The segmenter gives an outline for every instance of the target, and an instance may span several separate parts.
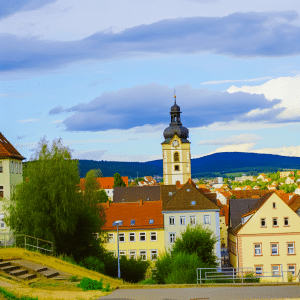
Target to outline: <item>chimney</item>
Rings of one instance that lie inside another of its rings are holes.
[[[143,205],[143,200],[141,198],[139,201],[140,205]]]
[[[176,181],[176,188],[179,189],[180,187],[180,181]]]

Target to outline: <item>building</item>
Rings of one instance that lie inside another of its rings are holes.
[[[151,201],[145,202],[141,201],[133,203],[110,203],[100,204],[104,207],[106,215],[106,224],[101,228],[105,231],[104,235],[105,239],[104,247],[109,251],[117,255],[117,227],[114,222],[119,220],[123,222],[119,227],[119,247],[120,255],[125,255],[130,258],[142,258],[142,260],[146,260],[155,261],[159,255],[165,251],[164,240],[164,229],[162,209],[162,201]]]
[[[99,185],[100,190],[101,189],[104,189],[109,198],[110,201],[114,201],[114,177],[98,177],[96,179]],[[85,189],[85,178],[81,178],[80,181],[80,189],[83,190]],[[128,176],[122,176],[122,178],[127,188],[128,184]]]
[[[220,261],[221,257],[220,244],[220,233],[219,214],[220,208],[196,188],[195,184],[189,178],[188,182],[178,189],[173,186],[162,186],[162,202],[163,200],[162,212],[164,216],[164,237],[166,250],[170,251],[177,237],[180,237],[182,232],[185,231],[188,225],[193,226],[200,224],[211,229],[214,233],[218,240],[215,246],[215,254]]]
[[[140,200],[147,201],[156,201],[160,200],[160,190],[161,186],[155,186],[150,186],[122,187],[116,187],[114,190],[114,203],[139,202]]]
[[[182,126],[180,115],[180,107],[176,103],[176,96],[174,96],[175,102],[171,109],[170,116],[171,114],[171,121],[170,126],[165,129],[163,134],[165,139],[162,143],[163,165],[163,177],[165,185],[174,185],[178,180],[182,184],[186,183],[189,178],[191,178],[191,164],[190,143],[188,140],[189,130]]]
[[[230,262],[233,267],[248,267],[253,268],[255,274],[271,276],[262,279],[262,281],[282,281],[282,277],[277,277],[283,273],[286,279],[288,270],[294,277],[297,275],[300,265],[300,253],[296,251],[300,245],[300,219],[296,212],[298,206],[293,209],[280,198],[275,192],[271,192],[258,199],[249,199],[243,204],[246,199],[241,200],[238,204],[233,198],[230,203],[230,221],[229,240]]]
[[[294,172],[292,171],[283,171],[285,172],[280,172],[280,178],[284,178],[289,176],[290,175],[294,175]]]
[[[4,204],[3,198],[10,199],[12,195],[17,184],[23,181],[22,168],[23,170],[22,164],[22,160],[26,159],[24,158],[4,136],[0,132],[0,232],[4,233],[8,233],[9,229],[3,221],[6,213],[3,206]]]

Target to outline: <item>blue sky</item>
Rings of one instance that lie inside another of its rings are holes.
[[[0,0],[0,132],[29,160],[43,135],[50,141],[60,137],[72,150],[72,157],[82,159],[132,161],[144,161],[161,158],[161,144],[164,130],[170,122],[169,108],[173,105],[174,86],[176,88],[177,102],[181,108],[183,125],[190,129],[191,153],[193,158],[217,152],[228,151],[238,151],[300,156],[300,98],[300,5],[298,0],[275,1],[201,0],[114,0],[14,0],[10,1]]]

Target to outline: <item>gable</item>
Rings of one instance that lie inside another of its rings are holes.
[[[191,183],[188,182],[171,197],[167,199],[163,202],[163,211],[181,211],[192,210],[190,211],[197,210],[219,210],[218,206],[214,204]]]
[[[274,192],[258,209],[248,221],[244,225],[239,232],[239,234],[254,234],[275,233],[279,233],[298,232],[300,227],[300,219],[296,213]],[[274,217],[278,218],[278,226],[274,228],[272,223]],[[284,218],[288,216],[290,226],[286,227],[284,225]],[[261,225],[261,218],[266,218],[266,227],[262,228]],[[276,208],[273,208],[273,203],[276,203]]]
[[[0,158],[14,158],[22,160],[25,159],[14,147],[0,132]]]

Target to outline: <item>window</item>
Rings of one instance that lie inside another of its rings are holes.
[[[278,218],[273,218],[273,227],[277,227],[278,225]]]
[[[157,232],[151,232],[150,235],[150,241],[157,241]]]
[[[119,233],[119,242],[125,242],[125,233]]]
[[[186,225],[186,217],[184,216],[180,216],[180,225]]]
[[[129,241],[131,242],[135,242],[135,233],[129,233]]]
[[[289,219],[290,218],[286,217],[284,219],[284,226],[289,226]]]
[[[278,243],[271,243],[271,255],[279,255],[278,250]]]
[[[15,163],[11,162],[11,173],[14,173],[14,164]]]
[[[295,265],[288,265],[288,272],[291,272],[293,277],[294,275],[295,277],[296,270],[295,269]]]
[[[174,243],[175,241],[175,233],[169,233],[169,237],[170,243]]]
[[[255,271],[256,275],[262,275],[263,271],[263,267],[261,266],[255,266]]]
[[[170,216],[169,219],[169,225],[175,225],[175,217],[174,216]]]
[[[4,214],[0,214],[0,227],[3,228],[5,227],[5,224],[3,220],[4,218]]]
[[[136,259],[136,250],[130,250],[129,253],[129,259],[134,258],[132,259]]]
[[[130,225],[133,226],[135,225],[135,220],[131,220]]]
[[[4,187],[2,186],[0,186],[0,198],[3,198],[4,196]]]
[[[149,219],[149,224],[154,224],[154,219]]]
[[[120,250],[119,253],[120,256],[126,256],[126,250]]]
[[[140,257],[142,261],[146,261],[147,259],[147,251],[145,250],[139,250],[139,257]]]
[[[277,203],[273,202],[273,209],[276,209],[276,204]]]
[[[210,216],[211,215],[204,215],[204,224],[210,224],[211,223]]]
[[[115,222],[114,220],[112,225],[114,226],[117,226],[116,220]],[[123,221],[122,221],[117,225],[122,226],[123,225]]]
[[[187,192],[190,192],[190,189],[187,189]]]
[[[3,173],[3,164],[1,160],[0,163],[0,173]]]
[[[20,175],[22,172],[22,164],[23,163],[19,162],[19,169]]]
[[[172,196],[172,192],[169,192],[169,196]]]
[[[295,243],[293,242],[289,243],[287,243],[287,247],[288,251],[287,254],[290,255],[295,254]]]
[[[196,217],[194,216],[190,216],[190,224],[192,225],[196,225]]]
[[[150,258],[152,261],[156,261],[157,259],[158,251],[156,250],[150,250]]]
[[[108,249],[108,253],[112,254],[113,256],[117,256],[116,255],[115,251],[109,250]]]
[[[179,162],[179,154],[180,153],[176,152],[174,154],[174,162]]]
[[[266,227],[266,220],[267,219],[263,218],[261,220],[261,227]]]
[[[114,233],[108,233],[107,236],[107,243],[114,243]]]
[[[174,167],[174,171],[179,171],[180,169],[179,170],[179,165],[175,165]]]
[[[194,206],[196,203],[196,201],[191,201],[191,205]]]
[[[255,252],[256,257],[258,255],[262,255],[261,246],[263,245],[259,244],[254,244]]]
[[[15,162],[15,171],[17,175],[18,173],[18,164],[19,163]]]
[[[146,241],[146,233],[144,232],[140,232],[139,237],[139,241],[141,242]]]
[[[272,265],[272,276],[279,276],[279,274],[280,270],[279,265]]]

